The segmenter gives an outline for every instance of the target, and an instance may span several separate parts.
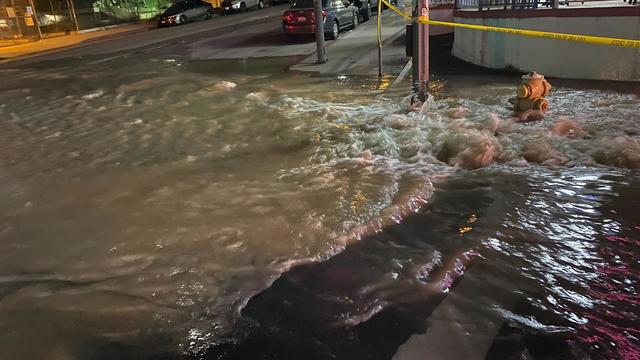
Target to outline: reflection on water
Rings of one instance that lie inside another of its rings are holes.
[[[540,123],[514,123],[504,106],[514,87],[499,82],[478,84],[456,80],[444,85],[443,96],[411,110],[404,91],[370,92],[387,86],[388,81],[347,78],[325,79],[281,72],[284,65],[276,62],[262,64],[194,62],[165,58],[131,59],[66,67],[57,63],[45,69],[4,70],[0,110],[0,358],[141,358],[164,354],[243,354],[242,343],[299,333],[300,351],[308,352],[307,342],[324,343],[320,355],[390,357],[412,333],[425,332],[429,315],[444,298],[455,299],[459,279],[470,279],[470,287],[493,280],[472,312],[499,314],[503,323],[488,354],[500,359],[522,350],[545,359],[544,344],[570,344],[565,356],[579,358],[585,353],[632,358],[638,356],[638,260],[638,173],[626,169],[640,166],[638,131],[640,102],[635,96],[595,90],[558,89],[548,98],[557,110]],[[303,332],[284,319],[268,319],[260,302],[271,295],[274,314],[310,317]],[[287,305],[287,297],[313,294],[318,298],[292,301],[317,307],[314,315]],[[398,324],[398,336],[388,342],[375,340],[389,323]],[[295,264],[296,268],[246,306],[247,302]],[[503,304],[492,293],[518,293],[514,300]],[[273,333],[254,330],[262,322],[272,325]]]
[[[300,266],[286,273],[270,288],[252,299],[243,311],[245,322],[239,329],[235,341],[212,348],[205,358],[299,358],[311,353],[313,358],[391,358],[399,347],[414,334],[424,334],[430,327],[446,331],[445,337],[460,340],[449,344],[455,349],[440,346],[417,348],[439,358],[459,358],[463,354],[472,354],[474,358],[498,359],[599,358],[635,358],[638,354],[638,265],[636,257],[625,244],[612,243],[607,233],[630,234],[622,239],[639,238],[638,217],[633,211],[638,205],[639,181],[628,183],[624,172],[601,171],[595,176],[592,169],[574,169],[555,172],[538,169],[524,174],[491,171],[453,177],[438,186],[429,205],[403,222],[352,246],[326,262]],[[612,189],[603,189],[602,184],[625,187],[621,192],[634,196],[634,200],[619,204]],[[602,225],[616,222],[617,229],[604,230]],[[630,218],[619,217],[617,211],[633,214]],[[435,337],[427,332],[423,345]],[[451,282],[460,283],[450,291]],[[490,323],[495,322],[492,336]]]

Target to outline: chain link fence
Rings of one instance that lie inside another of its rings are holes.
[[[172,4],[172,0],[0,0],[0,40],[18,42],[22,40],[26,41],[46,37],[57,36],[83,30],[94,28],[153,19]]]

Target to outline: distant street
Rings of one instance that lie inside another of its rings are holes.
[[[293,38],[283,34],[281,16],[292,4],[287,3],[259,10],[216,16],[208,20],[164,28],[156,28],[154,23],[142,24],[122,28],[120,33],[104,33],[93,36],[79,34],[80,38],[60,38],[30,45],[32,49],[21,54],[19,49],[7,51],[6,60],[0,63],[0,69],[14,69],[24,67],[51,67],[102,64],[108,64],[112,61],[136,57],[186,61],[212,60],[273,59],[281,58],[288,63],[286,67],[296,71],[341,75],[378,75],[376,31],[377,24],[375,20],[362,23],[354,30],[342,31],[335,41],[326,41],[328,63],[316,65],[316,45],[314,35],[303,35]],[[405,22],[403,18],[390,11],[384,13],[382,21],[383,59],[384,75],[397,76],[407,63],[404,45]],[[387,78],[384,86],[391,84]]]
[[[67,49],[56,50],[30,57],[24,60],[19,60],[2,67],[13,67],[19,64],[29,64],[40,61],[92,57],[91,61],[98,61],[102,59],[93,59],[97,56],[105,60],[139,52],[181,55],[193,59],[211,59],[301,55],[313,53],[315,46],[313,35],[292,41],[281,32],[281,15],[291,4],[282,4],[260,10],[251,10],[247,12],[215,17],[209,20],[165,28],[153,28],[132,33],[120,34],[105,38],[98,38]]]

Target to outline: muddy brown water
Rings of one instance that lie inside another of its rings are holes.
[[[389,81],[343,76],[325,78],[284,71],[291,60],[233,61],[192,61],[165,55],[120,57],[109,62],[55,63],[2,71],[0,113],[0,358],[82,359],[187,357],[234,358],[301,358],[310,353],[319,358],[390,358],[411,335],[427,331],[430,315],[464,278],[484,301],[460,309],[499,316],[501,324],[487,353],[489,358],[514,358],[526,352],[534,358],[636,358],[640,355],[638,321],[639,176],[636,167],[640,158],[640,99],[632,93],[560,82],[548,98],[553,107],[545,121],[523,124],[510,123],[506,99],[514,94],[517,76],[443,74],[444,94],[419,109],[410,109],[407,89],[379,92]],[[578,136],[556,136],[549,130],[564,116],[579,125]],[[501,306],[501,294],[515,294],[515,300]]]

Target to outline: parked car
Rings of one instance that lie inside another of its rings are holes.
[[[358,8],[343,0],[322,0],[323,28],[325,35],[328,39],[333,39],[337,38],[339,31],[345,28],[355,28],[359,22]],[[315,16],[313,4],[313,0],[297,0],[290,9],[284,13],[282,19],[284,32],[291,35],[304,34],[315,34]]]
[[[237,11],[244,12],[251,8],[261,9],[264,8],[264,0],[223,0],[222,5],[222,9],[225,13],[229,13]]]
[[[213,11],[211,4],[198,0],[184,0],[176,3],[168,8],[160,17],[158,23],[159,27],[186,23],[197,20],[202,20],[211,18]]]
[[[363,23],[369,20],[373,11],[377,12],[378,0],[354,0],[352,4],[359,9]]]

